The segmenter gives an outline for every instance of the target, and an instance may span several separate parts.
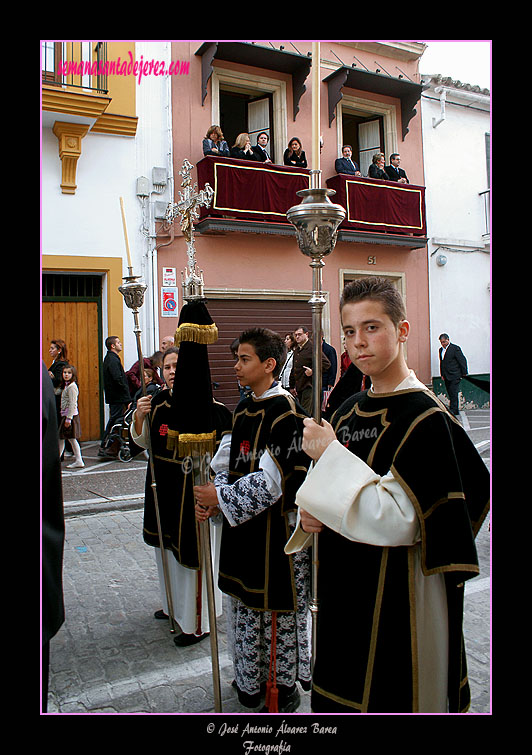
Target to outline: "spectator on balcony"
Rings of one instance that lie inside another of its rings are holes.
[[[335,171],[338,175],[339,173],[361,176],[361,174],[358,166],[352,159],[352,148],[349,144],[342,147],[342,157],[335,160]]]
[[[401,183],[409,183],[409,181],[404,170],[399,167],[400,161],[401,159],[399,153],[393,153],[390,157],[390,165],[385,167],[385,171],[388,177],[388,180],[395,181]]]
[[[267,148],[269,140],[269,136],[267,132],[262,132],[258,134],[257,140],[257,144],[254,146],[252,148],[256,160],[262,162],[271,163],[272,161],[269,152]]]
[[[216,125],[212,125],[208,131],[206,136],[203,140],[203,155],[210,155],[228,157],[230,156],[230,151],[227,143],[224,139],[223,134],[220,127]]]
[[[383,153],[376,153],[372,159],[372,163],[369,167],[368,173],[368,177],[372,178],[377,179],[389,180],[388,176],[384,169],[385,161],[385,157]]]
[[[290,166],[307,168],[307,161],[305,153],[302,149],[302,145],[300,139],[297,137],[293,137],[290,141],[288,146],[284,153],[284,164]]]
[[[257,160],[251,146],[249,134],[247,133],[240,133],[230,151],[230,156],[237,159],[246,160]]]

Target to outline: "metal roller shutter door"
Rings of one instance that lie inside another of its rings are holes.
[[[209,358],[212,381],[219,386],[213,391],[215,399],[223,403],[232,411],[240,400],[234,370],[234,361],[230,348],[231,343],[244,330],[251,327],[265,327],[275,331],[284,337],[285,333],[293,331],[303,324],[311,330],[312,314],[308,302],[303,300],[281,300],[213,299],[209,298],[207,304],[210,313],[218,328],[219,334],[217,343],[209,347]]]

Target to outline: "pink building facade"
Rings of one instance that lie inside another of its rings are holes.
[[[216,397],[232,408],[237,399],[229,345],[245,326],[260,325],[284,332],[312,322],[308,300],[313,282],[308,259],[299,251],[294,232],[282,213],[302,200],[292,191],[295,172],[304,186],[308,180],[308,169],[280,168],[288,141],[298,136],[312,169],[312,119],[311,42],[177,42],[172,42],[172,60],[190,62],[189,73],[172,78],[174,195],[177,200],[181,179],[179,172],[186,158],[194,165],[193,180],[203,189],[201,178],[209,171],[215,194],[210,210],[202,211],[196,230],[197,265],[203,271],[209,307],[221,334],[210,355],[213,379],[218,385]],[[413,42],[320,42],[320,127],[323,143],[320,160],[321,186],[332,185],[338,190],[332,201],[343,204],[349,216],[341,227],[335,250],[324,260],[323,285],[327,298],[323,319],[324,336],[340,355],[343,350],[338,300],[345,282],[358,276],[377,275],[391,278],[405,297],[411,329],[407,347],[408,362],[421,380],[430,385],[429,300],[426,229],[424,223],[424,182],[420,108],[421,87],[418,66],[425,45]],[[203,157],[202,142],[212,124],[219,125],[230,148],[240,133],[250,133],[252,145],[261,131],[269,133],[268,149],[274,164]],[[186,244],[176,220],[171,238],[161,235],[157,258],[159,281],[163,280],[163,268],[176,268],[178,279],[186,266]],[[388,166],[391,153],[399,153],[410,184],[366,178],[373,153],[384,152]],[[345,143],[351,145],[362,176],[338,175],[334,167]],[[178,320],[160,316],[159,333],[173,333]],[[267,189],[261,201],[262,184]]]

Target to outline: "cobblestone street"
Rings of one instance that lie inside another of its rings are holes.
[[[66,531],[64,558],[64,593],[66,621],[50,644],[49,713],[208,713],[214,710],[209,639],[185,649],[176,647],[167,622],[154,620],[153,613],[161,607],[154,551],[142,541],[142,495],[147,461],[139,457],[128,464],[96,461],[97,445],[84,444],[85,470],[63,473]],[[467,583],[464,627],[472,697],[471,714],[490,713],[490,534],[487,517],[477,539],[477,545],[481,566],[480,575]],[[223,713],[250,713],[239,702],[231,684],[233,677],[232,664],[227,654],[225,611],[218,623],[219,653]],[[469,432],[489,466],[489,412],[468,411]],[[310,713],[310,693],[301,691],[302,703],[297,713]]]

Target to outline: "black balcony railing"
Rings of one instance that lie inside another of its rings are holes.
[[[47,84],[67,86],[104,94],[108,94],[108,75],[107,42],[42,42],[42,81]]]

